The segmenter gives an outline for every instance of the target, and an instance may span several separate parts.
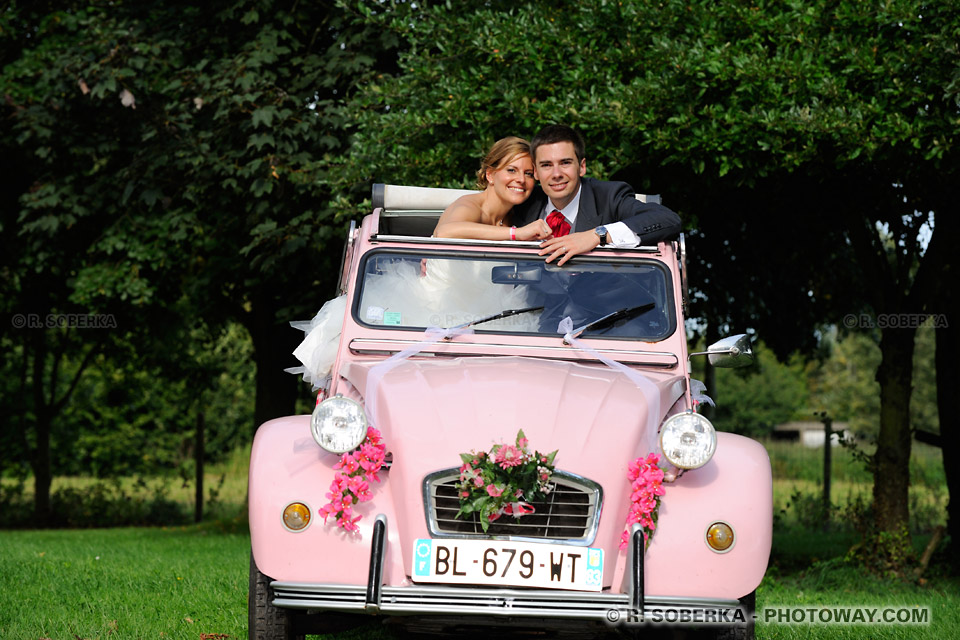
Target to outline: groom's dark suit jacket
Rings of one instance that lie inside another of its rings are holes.
[[[600,225],[616,222],[623,222],[640,237],[642,245],[652,245],[664,240],[673,240],[681,230],[680,216],[660,204],[644,203],[637,200],[631,187],[623,182],[602,181],[584,176],[581,180],[580,202],[574,232],[591,230]],[[512,224],[521,226],[536,220],[545,209],[547,196],[538,184],[527,201],[514,208]]]

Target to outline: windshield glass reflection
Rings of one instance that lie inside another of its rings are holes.
[[[505,315],[474,325],[475,332],[520,333],[556,335],[559,321],[569,315],[575,327],[586,325],[612,313],[626,309],[634,310],[612,323],[602,323],[585,331],[582,337],[607,337],[651,341],[660,340],[672,334],[675,324],[669,275],[666,269],[657,261],[607,262],[576,261],[560,268],[537,259],[443,256],[383,251],[368,254],[362,272],[361,291],[354,312],[357,322],[372,326],[423,330],[428,327],[455,327],[501,314]]]

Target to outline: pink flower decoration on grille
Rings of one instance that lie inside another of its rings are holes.
[[[529,450],[529,441],[521,430],[517,433],[516,444],[495,444],[488,453],[484,451],[460,454],[462,464],[459,468],[459,475],[456,487],[458,493],[460,508],[455,517],[476,518],[485,532],[491,523],[506,515],[516,518],[533,513],[535,508],[525,500],[532,502],[545,498],[551,491],[550,479],[554,470],[553,463],[557,450],[546,455]]]

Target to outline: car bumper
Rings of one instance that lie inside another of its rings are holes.
[[[715,619],[724,617],[739,605],[738,600],[680,597],[646,597],[644,593],[644,538],[640,526],[635,524],[632,532],[621,593],[601,593],[542,589],[520,589],[410,585],[406,586],[382,585],[387,535],[387,518],[380,514],[373,525],[367,585],[321,584],[278,581],[271,582],[274,606],[291,609],[393,615],[485,616],[575,620],[609,622],[671,617],[669,613],[693,610],[712,612]]]
[[[400,587],[384,587],[380,603],[366,603],[366,588],[362,586],[273,582],[274,605],[281,608],[395,615],[489,616],[587,620],[601,622],[614,622],[627,619],[628,614],[635,611],[627,594],[568,592],[553,590],[520,590],[477,588],[420,586]],[[723,618],[721,614],[739,606],[739,600],[692,598],[652,597],[645,600],[643,607],[645,618],[652,619],[657,612],[676,611],[678,615],[661,617],[679,619],[679,612],[693,609],[716,612],[719,620]]]

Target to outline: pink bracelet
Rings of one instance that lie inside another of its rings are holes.
[[[510,239],[512,240],[516,240],[516,228],[517,227],[513,226],[510,229]]]

